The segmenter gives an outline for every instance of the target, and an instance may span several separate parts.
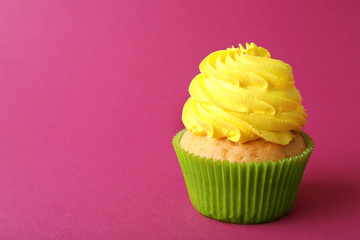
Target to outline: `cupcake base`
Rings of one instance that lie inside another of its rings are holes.
[[[180,147],[180,141],[185,129],[177,134],[173,139],[173,143],[184,177],[190,199],[195,209],[203,215],[217,220],[234,223],[248,224],[263,223],[275,220],[287,214],[293,206],[301,179],[305,168],[314,146],[312,139],[305,133],[301,133],[307,147],[305,151],[300,155],[295,156],[288,159],[258,163],[252,162],[252,164],[224,161],[202,158],[188,152]]]

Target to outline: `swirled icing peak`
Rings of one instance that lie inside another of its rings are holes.
[[[294,138],[293,131],[301,131],[301,127],[305,125],[307,116],[301,103],[302,99],[299,92],[294,85],[294,80],[291,66],[279,60],[271,58],[270,54],[265,48],[259,47],[252,43],[246,43],[245,49],[240,43],[238,48],[231,48],[214,52],[207,56],[200,64],[200,73],[191,82],[189,90],[191,96],[184,105],[182,119],[185,127],[196,135],[205,135],[215,138],[227,137],[231,141],[241,143],[261,138],[274,143],[286,145]]]

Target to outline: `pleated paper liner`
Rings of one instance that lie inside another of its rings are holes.
[[[180,141],[185,129],[178,133],[173,139],[173,144],[184,176],[190,199],[195,209],[203,215],[217,220],[234,223],[250,224],[270,222],[287,214],[293,206],[301,179],[308,160],[312,152],[314,145],[313,140],[304,132],[301,133],[307,147],[305,151],[301,154],[288,159],[258,163],[252,162],[252,164],[224,161],[203,158],[190,153],[180,147]]]

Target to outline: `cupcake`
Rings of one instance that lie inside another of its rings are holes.
[[[299,92],[295,87],[291,66],[279,60],[272,58],[267,50],[252,43],[246,43],[246,47],[231,48],[211,53],[200,64],[200,73],[192,81],[189,88],[190,96],[183,108],[182,120],[186,128],[177,133],[173,139],[173,143],[183,174],[190,199],[195,209],[203,215],[220,221],[247,224],[270,222],[287,214],[293,206],[301,179],[314,145],[312,139],[301,129],[306,123],[307,114],[301,103],[302,99]]]

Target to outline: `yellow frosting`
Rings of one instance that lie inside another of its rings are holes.
[[[239,48],[230,48],[212,53],[203,60],[200,65],[200,73],[191,82],[189,90],[191,96],[185,104],[183,110],[182,119],[185,127],[196,135],[206,135],[215,138],[226,137],[232,141],[241,143],[260,138],[283,145],[288,144],[294,136],[291,130],[301,131],[301,127],[305,125],[307,116],[301,103],[302,99],[299,92],[295,87],[291,66],[279,60],[272,59],[269,52],[265,49],[257,46],[253,43],[246,43],[246,48],[239,44]]]

